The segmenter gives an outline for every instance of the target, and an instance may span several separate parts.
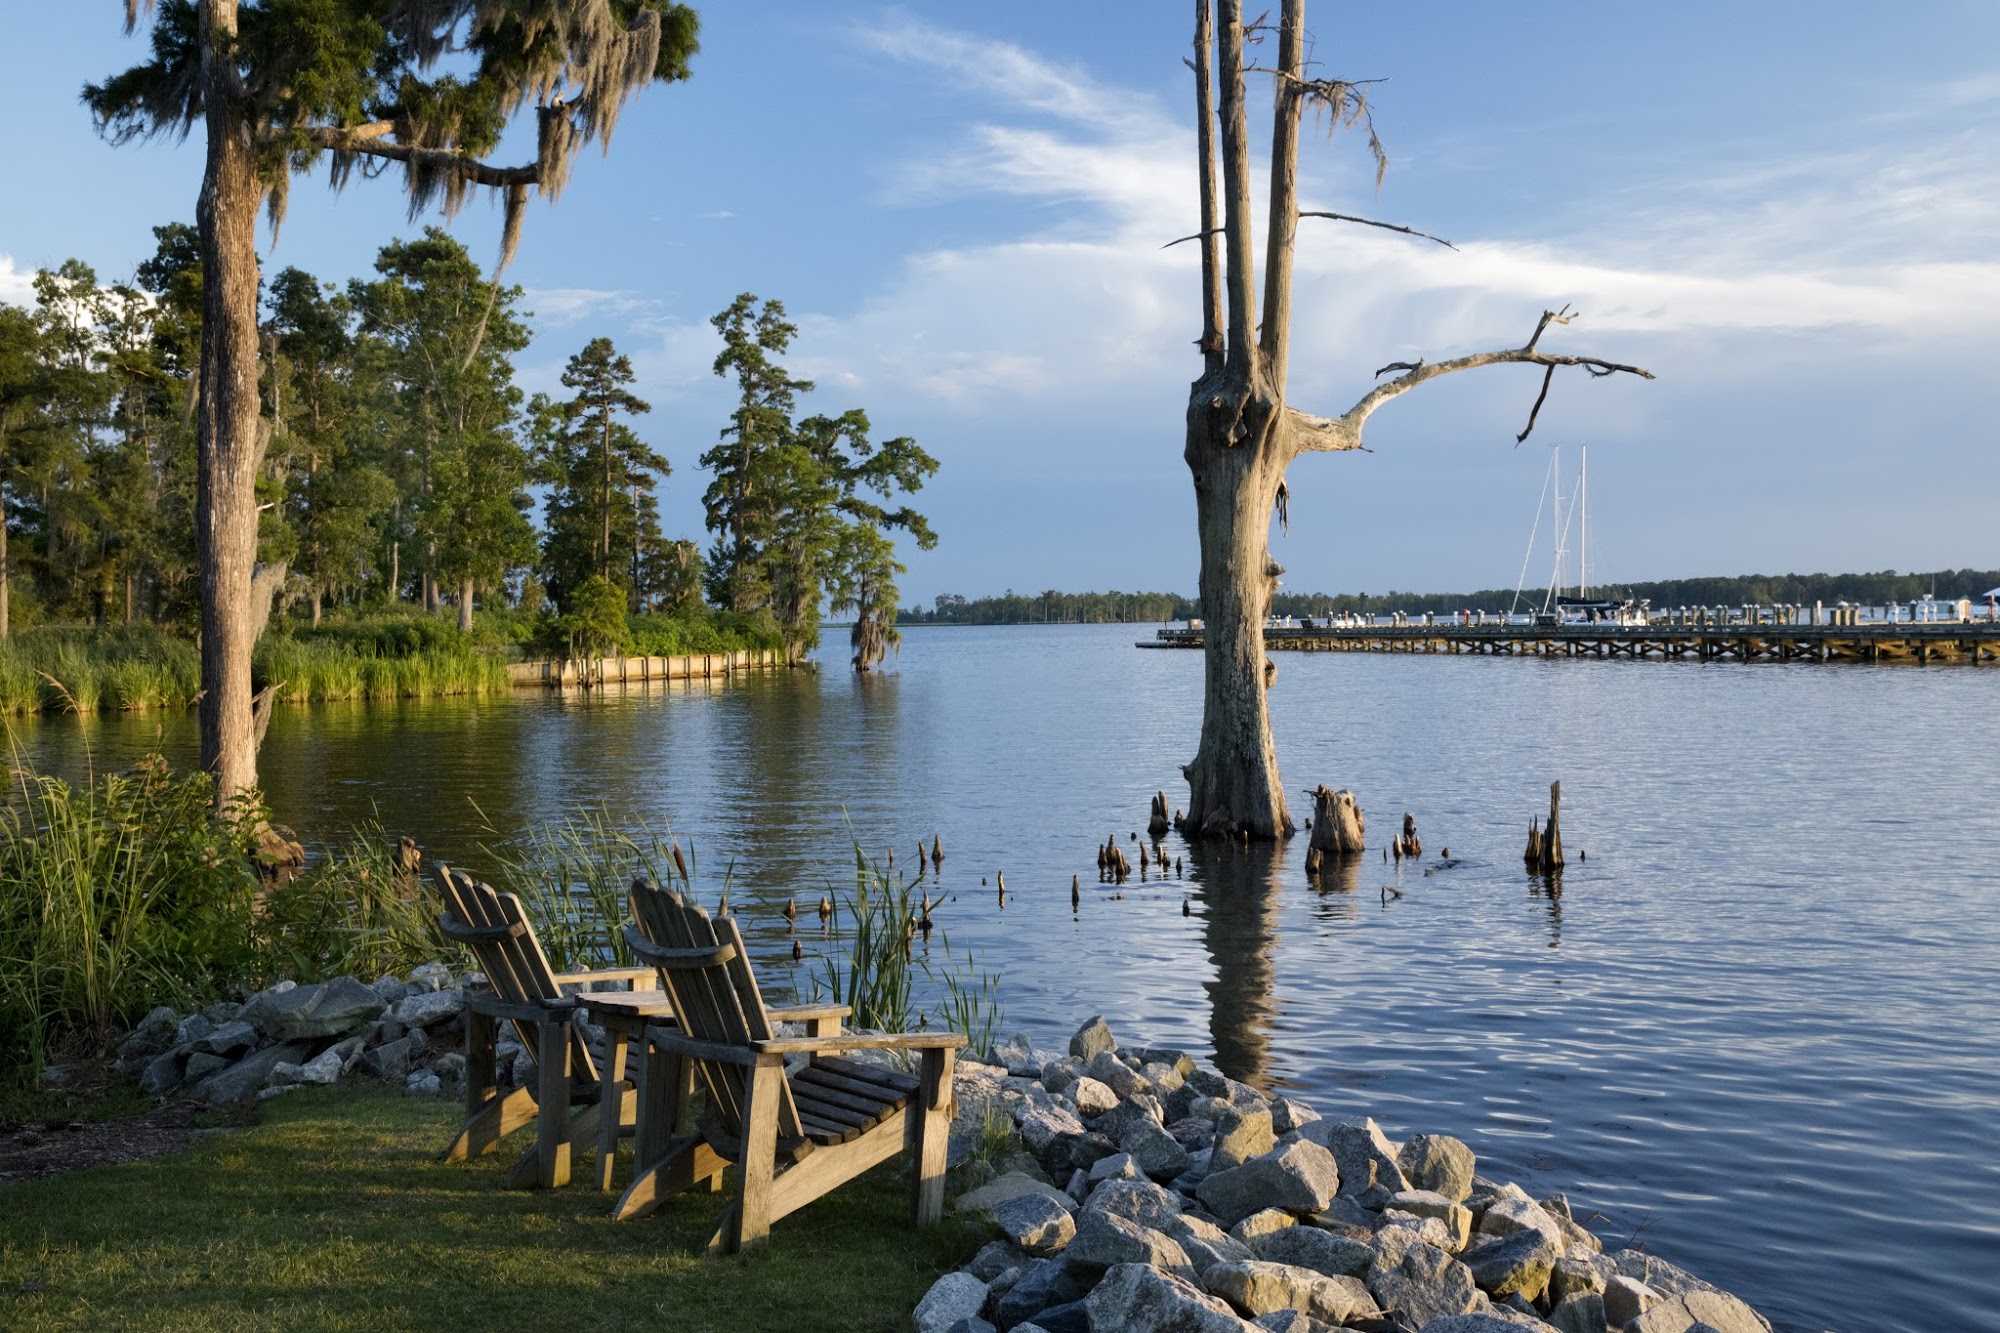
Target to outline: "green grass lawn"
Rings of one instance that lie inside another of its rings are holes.
[[[898,1162],[883,1166],[774,1226],[770,1247],[756,1255],[709,1259],[699,1253],[728,1195],[683,1196],[640,1222],[611,1223],[610,1197],[578,1184],[553,1193],[502,1189],[502,1168],[532,1136],[524,1130],[479,1164],[446,1166],[434,1158],[457,1124],[457,1107],[384,1089],[309,1090],[269,1102],[257,1126],[215,1135],[181,1154],[0,1188],[0,1328],[16,1331],[122,1328],[157,1330],[444,1329],[740,1331],[901,1330],[934,1277],[964,1261],[984,1237],[957,1221],[920,1233],[910,1230],[908,1175]]]

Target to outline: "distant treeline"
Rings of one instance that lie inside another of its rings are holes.
[[[1591,588],[1592,595],[1612,600],[1646,600],[1657,608],[1685,606],[1858,603],[1871,606],[1914,601],[1931,594],[1941,601],[1974,598],[2000,585],[2000,570],[1961,569],[1907,574],[1889,570],[1872,573],[1753,575],[1623,583]],[[1002,595],[969,599],[957,594],[940,595],[930,608],[911,606],[898,615],[903,624],[1131,623],[1185,619],[1200,615],[1198,600],[1170,593],[1062,593],[1019,594],[1010,590]],[[1272,615],[1301,617],[1331,614],[1448,613],[1463,609],[1505,613],[1515,606],[1515,590],[1493,589],[1460,593],[1416,593],[1391,590],[1384,593],[1320,594],[1280,592],[1271,599]],[[1547,590],[1536,586],[1520,593],[1521,608],[1540,607]]]

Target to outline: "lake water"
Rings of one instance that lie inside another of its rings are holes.
[[[1560,1191],[1610,1244],[1634,1241],[1746,1297],[1788,1331],[2000,1329],[2000,810],[2000,670],[1280,653],[1272,709],[1287,787],[1352,786],[1378,846],[1410,811],[1426,846],[1422,864],[1363,863],[1315,887],[1303,873],[1304,836],[1278,852],[1171,844],[1185,879],[1097,886],[1095,845],[1142,828],[1154,789],[1181,805],[1199,723],[1201,655],[1133,648],[1150,626],[913,629],[891,674],[858,681],[838,665],[671,693],[280,710],[265,750],[266,783],[278,818],[318,838],[377,811],[388,828],[477,873],[489,834],[600,806],[627,827],[668,826],[697,845],[710,891],[733,859],[736,905],[774,992],[794,974],[782,905],[850,878],[849,832],[906,867],[919,837],[944,837],[942,930],[1002,973],[1007,1026],[1059,1047],[1078,1019],[1102,1011],[1121,1038],[1210,1052],[1230,1074],[1306,1098],[1326,1113],[1372,1113],[1391,1135],[1446,1131],[1472,1143],[1487,1175]],[[117,766],[156,743],[180,760],[193,748],[191,718],[16,724],[22,755],[65,769]],[[1560,777],[1569,867],[1556,894],[1521,870],[1525,830]],[[980,880],[1005,870],[1005,908]],[[1069,910],[1071,875],[1085,883],[1082,911]]]

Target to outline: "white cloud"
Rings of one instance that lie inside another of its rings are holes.
[[[33,286],[33,271],[18,267],[11,255],[0,251],[0,303],[19,305],[31,305],[34,299]]]
[[[613,319],[628,322],[657,308],[657,302],[629,291],[580,288],[529,288],[524,291],[524,300],[537,325],[546,328],[564,327],[588,319],[600,320]]]

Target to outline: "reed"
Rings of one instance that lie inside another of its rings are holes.
[[[499,867],[496,885],[518,895],[534,922],[543,948],[557,972],[631,964],[631,954],[622,931],[630,885],[637,877],[692,892],[694,863],[681,855],[669,835],[652,830],[636,838],[613,827],[605,811],[589,811],[539,827],[516,839],[481,847],[488,859]]]

